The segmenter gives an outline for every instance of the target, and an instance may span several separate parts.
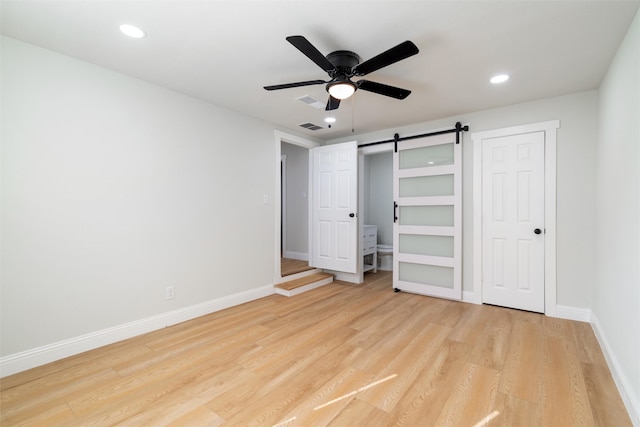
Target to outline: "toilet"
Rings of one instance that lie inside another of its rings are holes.
[[[393,267],[393,245],[389,244],[378,244],[377,246],[378,266],[378,270],[387,271],[392,271]]]

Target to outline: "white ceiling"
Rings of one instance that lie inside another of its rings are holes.
[[[127,74],[300,133],[324,139],[340,138],[352,133],[352,122],[358,134],[531,100],[597,89],[639,6],[640,1],[402,1],[310,0],[288,1],[207,1],[173,0],[120,1],[2,0],[1,29],[3,34]],[[261,88],[266,85],[328,78],[325,73],[284,39],[290,35],[303,35],[325,55],[335,50],[353,50],[365,60],[408,39],[418,46],[420,54],[367,75],[366,79],[410,89],[413,93],[403,101],[361,91],[330,114],[338,119],[331,129],[308,131],[297,126],[307,121],[321,125],[329,113],[295,100],[306,94],[326,104],[327,96],[323,85],[268,92]],[[121,23],[137,24],[149,34],[145,39],[129,39],[117,30]],[[491,86],[487,80],[499,71],[511,74],[511,80],[500,86]]]

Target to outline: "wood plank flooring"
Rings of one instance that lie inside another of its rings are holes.
[[[550,318],[536,314],[490,306],[480,306],[392,291],[390,271],[367,275],[362,286],[336,282],[293,297],[274,295],[1,379],[1,426],[388,426],[627,426],[631,424],[589,324]]]
[[[302,272],[314,269],[313,267],[310,267],[308,261],[299,260],[286,258],[281,258],[281,276],[283,277]]]
[[[292,280],[278,284],[276,287],[285,290],[292,290],[327,279],[331,279],[329,281],[333,278],[333,275],[326,273],[316,273],[297,279]]]

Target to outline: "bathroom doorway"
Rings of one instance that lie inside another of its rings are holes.
[[[309,148],[302,146],[282,141],[280,146],[281,152],[280,188],[281,196],[280,241],[281,248],[280,253],[280,276],[284,277],[312,269],[308,262],[308,241],[309,211],[308,206]]]
[[[393,239],[393,155],[392,146],[387,147],[376,147],[376,151],[372,152],[362,151],[362,181],[360,189],[362,195],[361,200],[362,224],[377,226],[377,245],[385,245],[392,249]],[[384,270],[388,271],[392,269],[391,257],[384,251],[378,254],[377,266],[379,270]]]

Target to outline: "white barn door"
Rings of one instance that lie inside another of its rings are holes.
[[[450,133],[399,142],[394,157],[394,199],[396,204],[394,218],[394,245],[393,287],[399,290],[457,300],[462,300],[461,272],[462,216],[462,173],[461,164],[462,144],[456,144],[456,133]]]
[[[358,257],[358,222],[357,213],[358,199],[357,174],[358,157],[356,141],[319,147],[311,149],[311,180],[312,184],[311,217],[310,263],[313,267],[349,273],[356,273]]]

